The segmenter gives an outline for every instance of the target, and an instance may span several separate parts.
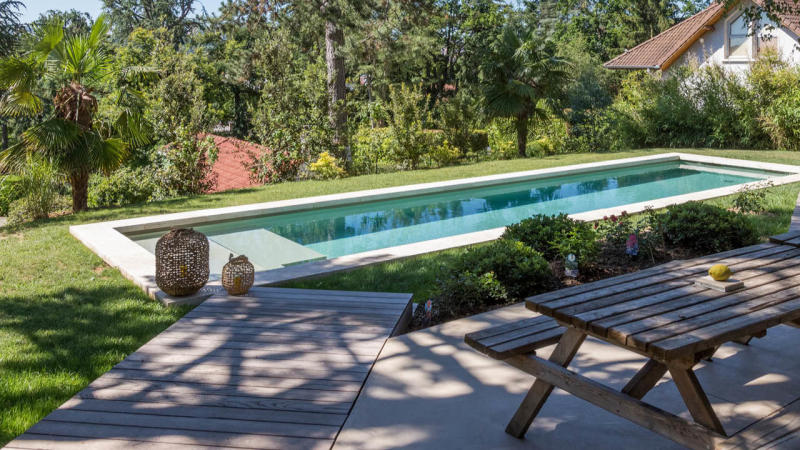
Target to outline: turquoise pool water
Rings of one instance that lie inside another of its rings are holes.
[[[212,271],[218,272],[230,253],[247,255],[262,270],[320,259],[331,258],[389,247],[505,226],[535,214],[578,213],[745,183],[783,174],[737,168],[705,165],[675,161],[649,164],[619,169],[608,169],[576,175],[564,175],[551,178],[379,201],[216,223],[193,227],[208,236],[212,244]],[[129,236],[152,252],[156,241],[163,232]]]

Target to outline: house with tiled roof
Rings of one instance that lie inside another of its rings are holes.
[[[760,53],[769,48],[775,49],[785,61],[796,65],[800,64],[800,48],[797,43],[800,32],[800,3],[795,4],[793,0],[769,0],[784,7],[776,24],[764,14],[757,20],[750,20],[751,14],[747,14],[748,9],[767,0],[756,0],[757,4],[746,1],[727,5],[719,2],[714,2],[707,8],[605,63],[605,68],[630,70],[643,69],[668,74],[670,69],[694,62],[701,66],[715,64],[735,72],[747,70]]]

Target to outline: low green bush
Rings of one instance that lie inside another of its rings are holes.
[[[502,119],[494,119],[487,129],[488,158],[493,159],[512,159],[517,157],[517,150],[515,136],[512,132],[510,122]]]
[[[545,136],[529,142],[526,151],[527,156],[542,157],[550,155],[554,153],[554,148],[553,144],[550,139],[546,136]]]
[[[509,303],[508,293],[494,272],[478,273],[471,272],[453,273],[449,278],[439,282],[439,292],[433,301],[433,312],[436,322],[459,317],[486,310],[489,306],[502,305]]]
[[[430,133],[426,130],[425,125],[430,115],[426,107],[428,96],[424,94],[421,86],[411,86],[402,83],[399,87],[390,87],[389,118],[388,122],[393,142],[392,150],[389,156],[399,165],[412,170],[418,168],[423,158],[429,150],[431,138]]]
[[[91,177],[89,186],[88,199],[89,206],[93,208],[119,206],[141,203],[156,200],[162,197],[161,193],[162,189],[154,169],[145,167],[133,169],[126,167],[113,172],[108,176],[98,174]]]
[[[698,202],[691,202],[682,204],[670,206],[665,213],[661,215],[660,220],[666,244],[710,253],[728,250],[754,244],[759,241],[759,236],[755,227],[744,215],[735,213],[719,207]]]
[[[0,216],[8,216],[10,206],[14,201],[19,199],[23,194],[20,184],[20,178],[15,175],[0,176]]]
[[[210,192],[216,185],[216,178],[211,169],[216,161],[218,154],[218,149],[212,136],[200,137],[186,128],[179,128],[176,133],[177,137],[174,141],[160,149],[164,157],[163,169],[161,173],[161,184],[167,187],[171,195],[194,195]]]
[[[361,127],[354,134],[352,140],[353,164],[353,172],[356,174],[371,174],[378,173],[382,164],[388,163],[393,146],[393,142],[390,128],[386,127],[377,128]]]
[[[438,293],[434,298],[435,313],[439,321],[483,310],[489,307],[502,305],[520,300],[524,297],[549,290],[555,287],[555,280],[547,261],[543,258],[541,253],[518,241],[502,239],[490,244],[471,248],[464,253],[452,264],[442,269],[437,281]]]
[[[557,250],[560,256],[564,258],[571,254],[575,256],[579,266],[584,267],[596,261],[600,248],[597,238],[597,233],[587,224],[582,223],[559,236],[550,243],[551,248]]]
[[[584,262],[588,262],[592,255],[597,253],[596,240],[596,235],[591,225],[571,218],[562,212],[561,214],[551,216],[539,214],[523,220],[519,223],[508,226],[502,237],[504,239],[519,240],[542,254],[546,260],[553,260],[563,256],[562,252],[571,247],[567,245],[561,245],[557,243],[572,235],[571,245],[575,247],[571,253],[575,253],[580,260],[583,255]]]
[[[747,213],[760,213],[765,211],[767,207],[767,196],[769,189],[774,184],[770,181],[766,181],[758,184],[752,187],[744,187],[738,190],[736,196],[733,201],[734,208],[740,212]]]
[[[483,154],[489,146],[489,142],[488,135],[487,131],[482,129],[473,130],[469,138],[469,152],[477,154]]]
[[[70,197],[63,195],[55,194],[52,198],[47,200],[47,203],[42,203],[42,199],[38,197],[23,197],[18,199],[11,203],[8,213],[8,225],[14,227],[31,221],[49,218],[51,213],[56,213],[70,210],[72,204]]]

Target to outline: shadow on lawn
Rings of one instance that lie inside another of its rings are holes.
[[[159,304],[147,298],[135,287],[100,286],[92,288],[70,288],[41,295],[0,297],[0,327],[4,335],[0,341],[0,405],[0,442],[7,441],[30,426],[147,341],[167,327],[189,309],[165,309]]]
[[[131,352],[182,316],[190,308],[176,309],[165,309],[159,304],[144,296],[140,289],[132,286],[101,286],[89,288],[70,288],[41,295],[0,297],[3,314],[0,320],[4,329],[19,337],[24,351],[0,361],[0,368],[7,370],[69,370],[88,377],[99,375],[98,370],[105,371],[108,363]]]

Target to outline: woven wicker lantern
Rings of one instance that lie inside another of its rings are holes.
[[[247,257],[243,255],[234,258],[232,254],[229,257],[229,262],[225,264],[222,270],[222,285],[230,295],[245,295],[254,283],[254,266],[249,261]]]
[[[159,239],[156,245],[156,282],[159,288],[168,294],[174,296],[186,296],[198,292],[208,281],[210,272],[209,267],[209,242],[205,235],[191,229],[176,228],[171,230]]]

